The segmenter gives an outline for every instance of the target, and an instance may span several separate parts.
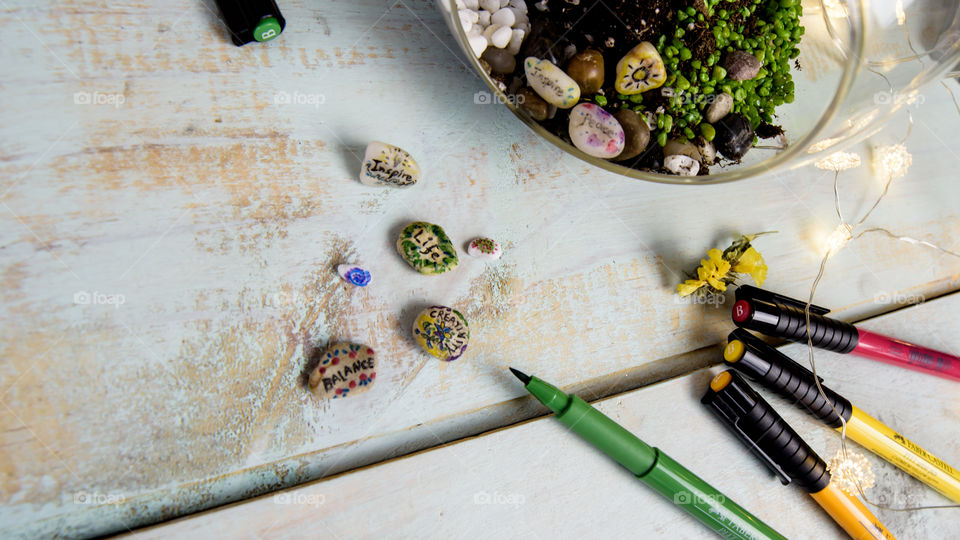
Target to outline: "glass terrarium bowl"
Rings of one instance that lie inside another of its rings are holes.
[[[542,138],[579,159],[611,172],[636,179],[675,184],[710,184],[734,181],[768,173],[775,168],[795,168],[816,161],[865,139],[880,130],[884,121],[899,110],[923,102],[921,88],[931,82],[954,74],[960,59],[960,3],[955,0],[803,0],[800,22],[807,29],[799,44],[801,69],[791,68],[795,89],[795,101],[777,107],[773,123],[783,127],[786,144],[782,148],[772,139],[761,139],[739,163],[711,166],[709,175],[686,177],[638,170],[586,154],[542,126],[513,102],[484,70],[470,48],[466,33],[460,25],[456,0],[436,0],[463,55],[499,101]],[[528,10],[535,9],[533,1],[528,0]],[[522,53],[516,57],[518,63],[523,62]],[[586,5],[593,0],[580,0]],[[560,3],[565,0],[547,0]]]

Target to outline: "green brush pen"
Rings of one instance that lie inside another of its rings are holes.
[[[559,421],[622,465],[646,484],[683,509],[722,537],[732,539],[786,539],[784,537],[658,449],[648,445],[621,426],[577,396],[567,394],[540,379],[510,368],[511,372],[525,385],[526,390],[552,411]]]

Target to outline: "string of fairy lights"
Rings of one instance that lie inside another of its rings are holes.
[[[840,449],[827,463],[834,482],[850,493],[856,493],[869,504],[881,509],[897,511],[911,511],[946,508],[960,508],[960,505],[920,505],[896,507],[880,503],[867,496],[866,490],[875,486],[876,478],[868,458],[847,448],[847,423],[823,390],[816,370],[815,351],[810,333],[810,312],[817,288],[824,275],[829,259],[852,242],[869,234],[880,234],[891,239],[934,250],[960,259],[959,253],[924,240],[898,234],[879,226],[861,228],[887,195],[894,180],[905,177],[912,163],[912,157],[905,144],[913,129],[913,116],[905,108],[908,122],[906,134],[899,143],[876,147],[873,152],[872,171],[876,177],[886,179],[879,195],[861,218],[852,222],[845,218],[841,203],[840,172],[862,166],[862,160],[858,153],[840,151],[829,155],[813,164],[820,170],[834,170],[834,196],[837,225],[827,237],[823,246],[824,252],[804,310],[807,330],[808,359],[818,391],[841,420]],[[898,61],[918,61],[923,65],[922,57],[913,46],[902,1],[898,0],[895,6],[897,25],[903,28],[907,44],[914,55]],[[821,9],[831,17],[847,17],[846,8],[837,0],[819,0]],[[885,75],[873,68],[884,66],[883,62],[867,63],[867,69],[883,78],[893,94],[893,86]],[[832,146],[835,140],[827,139],[812,146],[810,151],[817,151]],[[950,94],[960,114],[960,104],[945,81],[940,81]],[[915,92],[906,96],[904,104],[908,104],[917,97]],[[874,117],[867,115],[868,121],[872,121]]]

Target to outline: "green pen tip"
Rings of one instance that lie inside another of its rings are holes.
[[[529,383],[531,379],[531,377],[520,371],[511,367],[510,366],[510,371],[525,385]]]

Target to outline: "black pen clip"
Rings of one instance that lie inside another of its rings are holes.
[[[801,310],[805,310],[806,306],[806,302],[800,301],[793,298],[745,284],[737,287],[735,294],[736,301],[745,300],[758,300],[773,303],[779,303],[793,306]],[[824,315],[830,312],[828,309],[811,303],[810,310],[812,314]]]
[[[706,405],[730,431],[746,445],[754,455],[758,457],[779,480],[784,485],[791,483],[792,479],[771,457],[762,450],[750,436],[739,427],[740,417],[737,413],[734,404],[730,402],[727,395],[717,392],[709,388],[701,400],[702,404]],[[738,374],[727,371],[736,379],[742,380]]]

